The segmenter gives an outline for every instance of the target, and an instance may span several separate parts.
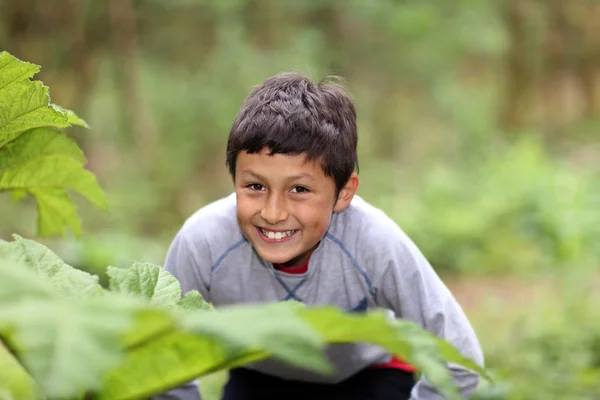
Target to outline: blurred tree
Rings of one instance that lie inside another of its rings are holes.
[[[506,56],[506,89],[502,111],[502,117],[503,126],[509,130],[521,127],[529,122],[534,102],[535,88],[535,62],[533,49],[531,41],[532,35],[530,22],[535,4],[530,0],[506,0],[504,14],[508,39],[508,50]]]
[[[133,140],[137,160],[144,165],[147,169],[155,165],[157,154],[158,136],[151,112],[147,109],[147,103],[141,92],[139,73],[139,52],[135,10],[132,0],[109,0],[108,2],[111,31],[115,48],[117,77],[121,98],[121,106],[126,120],[126,124]]]

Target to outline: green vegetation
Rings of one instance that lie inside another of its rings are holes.
[[[30,80],[39,70],[38,66],[18,60],[6,52],[0,52],[0,191],[11,191],[14,200],[19,200],[29,194],[36,199],[39,215],[39,234],[45,236],[64,233],[68,225],[77,235],[81,234],[81,223],[73,204],[66,189],[78,192],[99,207],[106,207],[104,194],[98,185],[95,176],[83,167],[86,161],[77,144],[57,129],[75,125],[86,126],[85,122],[76,116],[73,112],[51,104],[48,88],[39,81]]]
[[[122,399],[146,397],[162,392],[199,376],[271,357],[302,367],[325,373],[331,368],[322,353],[325,344],[363,341],[380,345],[412,363],[450,399],[458,399],[443,361],[452,361],[484,373],[477,365],[462,357],[453,347],[409,322],[390,320],[382,313],[373,311],[363,316],[352,315],[331,307],[309,308],[290,302],[252,306],[234,306],[214,312],[198,292],[190,291],[182,298],[179,282],[159,266],[137,263],[127,269],[109,268],[110,290],[103,290],[96,277],[67,265],[42,244],[16,236],[14,242],[0,242],[0,278],[3,284],[0,290],[0,338],[3,344],[0,355],[7,363],[2,372],[12,379],[0,382],[0,393],[6,393],[6,398],[18,400],[37,399],[38,388],[49,400],[75,398],[85,393],[87,398]],[[35,382],[28,380],[23,371],[28,372]]]

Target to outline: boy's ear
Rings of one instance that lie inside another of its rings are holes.
[[[344,186],[340,191],[337,199],[333,209],[334,212],[339,212],[345,209],[349,205],[357,191],[359,183],[359,179],[357,174],[354,171]]]

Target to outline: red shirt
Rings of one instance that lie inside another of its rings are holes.
[[[402,370],[411,373],[415,373],[416,369],[410,364],[406,363],[396,356],[392,356],[392,358],[389,362],[381,364],[376,364],[370,367],[373,368],[392,368]],[[295,267],[286,267],[279,265],[273,265],[276,270],[290,274],[302,274],[308,272],[308,267],[309,259],[303,265]]]

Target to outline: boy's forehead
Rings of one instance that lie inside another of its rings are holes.
[[[295,175],[301,175],[313,178],[324,175],[320,160],[310,159],[306,153],[296,154],[279,154],[281,153],[272,154],[267,150],[263,150],[257,153],[240,152],[236,164],[238,173],[259,173],[273,175],[278,175],[292,173]]]

